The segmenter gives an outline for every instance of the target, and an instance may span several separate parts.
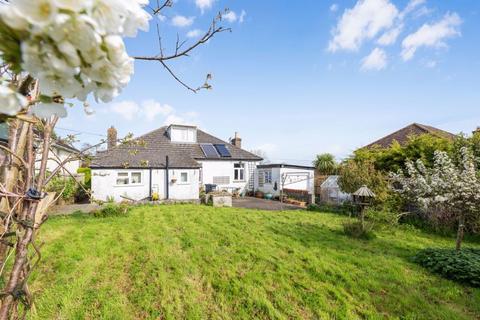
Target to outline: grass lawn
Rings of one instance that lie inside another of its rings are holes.
[[[44,319],[318,319],[480,319],[480,289],[465,287],[431,274],[409,261],[419,248],[453,246],[454,240],[431,235],[412,229],[403,228],[379,233],[377,238],[368,242],[354,240],[342,235],[342,222],[347,218],[335,215],[300,211],[274,212],[188,205],[135,208],[127,217],[95,218],[84,215],[51,218],[44,226],[38,240],[47,242],[42,249],[43,260],[32,277],[32,290],[38,295],[33,318]]]

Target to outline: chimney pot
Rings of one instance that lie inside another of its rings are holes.
[[[116,146],[117,144],[117,131],[114,127],[113,124],[107,131],[107,149],[110,149]]]
[[[242,140],[239,135],[236,131],[233,139],[231,139],[231,144],[239,148],[241,148],[241,142]]]

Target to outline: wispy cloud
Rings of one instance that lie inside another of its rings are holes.
[[[335,52],[338,50],[348,50],[355,51],[359,49],[365,40],[371,39],[378,35],[381,31],[389,29],[393,25],[395,20],[399,13],[398,9],[388,0],[359,0],[352,9],[346,9],[332,33],[334,35],[329,44],[328,49],[331,52]]]
[[[203,32],[199,29],[194,29],[187,32],[186,36],[189,38],[195,38],[199,37],[202,33]]]
[[[195,0],[195,2],[196,6],[200,9],[202,13],[206,10],[211,8],[212,7],[215,0]]]
[[[180,27],[187,27],[192,25],[195,19],[195,17],[187,17],[179,15],[177,15],[173,17],[171,21],[173,26]]]
[[[382,49],[378,48],[374,48],[371,53],[362,60],[362,64],[361,69],[363,71],[367,71],[376,70],[376,71],[384,69],[387,65],[387,57],[386,52]]]
[[[338,11],[338,4],[335,3],[333,4],[329,7],[330,12],[334,12]]]
[[[161,115],[162,116],[167,116],[175,112],[174,108],[167,104],[162,104],[152,99],[142,102],[142,104],[141,112],[147,121],[151,122],[155,120],[157,116]]]
[[[136,102],[132,101],[123,101],[114,103],[110,106],[110,110],[115,113],[119,114],[121,116],[126,120],[133,120],[133,119],[138,113],[140,109],[140,108]]]
[[[244,10],[242,10],[239,18],[239,23],[243,23],[246,16],[246,11]]]
[[[445,39],[460,36],[459,26],[461,25],[462,21],[457,13],[447,13],[441,20],[433,24],[425,23],[415,32],[407,36],[402,43],[402,50],[401,55],[404,61],[407,61],[413,58],[417,50],[422,47],[431,47],[438,48],[447,46]]]
[[[387,31],[379,38],[378,37],[377,43],[381,45],[386,46],[394,44],[399,36],[403,29],[403,25],[402,24],[398,25],[398,26]]]

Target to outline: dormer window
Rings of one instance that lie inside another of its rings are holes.
[[[182,143],[196,143],[197,141],[197,132],[196,127],[191,126],[175,125],[171,125],[168,129],[168,133],[171,141],[173,142]]]

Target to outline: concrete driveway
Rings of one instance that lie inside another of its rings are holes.
[[[233,207],[242,208],[254,209],[265,210],[277,211],[284,210],[300,210],[305,209],[304,207],[288,204],[282,204],[281,202],[277,201],[262,199],[251,197],[246,197],[242,198],[233,198],[232,203]]]

